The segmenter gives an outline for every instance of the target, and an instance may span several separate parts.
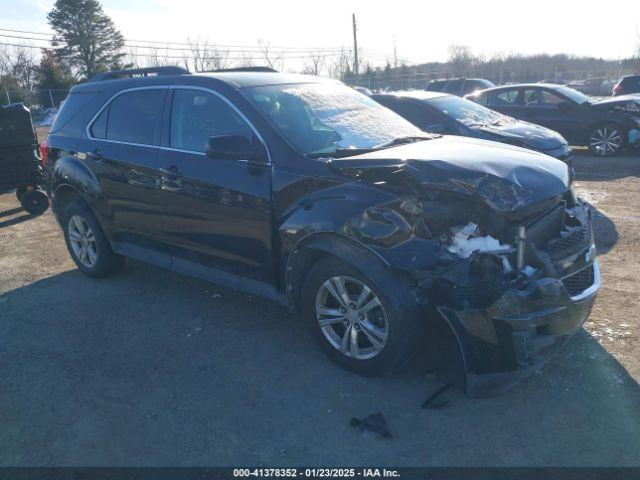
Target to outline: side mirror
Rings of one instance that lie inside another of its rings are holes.
[[[266,153],[263,145],[242,134],[230,134],[210,137],[206,142],[205,148],[205,152],[208,157],[235,160],[248,160],[256,162],[266,162]]]
[[[565,101],[558,103],[558,110],[561,112],[566,112],[570,110],[572,106],[573,105],[569,102]]]
[[[426,127],[425,130],[426,131],[430,133],[439,134],[444,134],[446,130],[445,126],[441,124],[434,124]]]

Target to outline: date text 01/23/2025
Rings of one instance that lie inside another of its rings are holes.
[[[249,478],[253,477],[276,478],[355,478],[359,477],[366,478],[397,478],[401,476],[397,470],[381,468],[308,468],[304,469],[290,468],[256,468],[252,469],[248,468],[244,469],[233,469],[233,476],[236,478]]]

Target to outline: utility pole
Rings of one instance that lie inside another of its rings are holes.
[[[354,74],[357,76],[359,72],[358,48],[357,43],[357,31],[355,13],[353,13],[352,16],[353,31],[354,53]]]
[[[394,68],[397,68],[398,66],[397,47],[396,41],[396,37],[394,34],[393,39],[393,52],[394,64]]]

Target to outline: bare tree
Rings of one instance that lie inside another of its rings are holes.
[[[351,74],[351,55],[350,51],[343,48],[339,53],[335,55],[330,64],[328,68],[329,72],[329,77],[337,79],[343,79],[347,76]]]
[[[302,73],[317,76],[321,74],[324,69],[325,65],[326,56],[317,52],[313,52],[304,61]]]
[[[225,49],[221,49],[210,42],[208,38],[204,39],[199,37],[195,39],[188,38],[187,42],[189,46],[190,54],[190,59],[196,72],[225,69],[229,64],[229,51]]]
[[[463,75],[474,63],[474,57],[469,47],[465,45],[452,44],[448,48],[449,58],[449,62],[452,66],[454,75]]]
[[[137,68],[171,66],[178,66],[181,60],[176,58],[176,54],[171,54],[167,48],[163,48],[160,46],[154,45],[149,47],[145,47],[141,52],[138,48],[130,48],[126,57],[127,62],[133,65]],[[188,58],[186,55],[184,59]]]
[[[267,66],[276,70],[280,71],[284,70],[284,57],[282,53],[283,52],[275,53],[271,50],[270,43],[259,38],[258,42],[260,54],[266,63]]]
[[[34,86],[37,82],[38,70],[38,65],[33,55],[32,49],[23,46],[15,47],[10,47],[4,46],[0,48],[0,87],[5,91],[4,95],[13,102],[18,101],[22,101],[29,105],[33,103],[35,96]]]

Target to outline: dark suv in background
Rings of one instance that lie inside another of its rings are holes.
[[[489,80],[477,78],[452,78],[450,79],[443,79],[433,80],[428,83],[425,90],[452,94],[459,96],[463,96],[471,93],[496,86]]]
[[[640,93],[640,74],[624,76],[617,84],[613,87],[612,96],[621,96],[623,95]]]
[[[107,73],[72,89],[47,138],[49,191],[71,255],[80,270],[91,277],[103,277],[116,270],[126,256],[270,298],[299,310],[323,349],[339,365],[363,375],[381,375],[399,368],[415,351],[451,338],[464,366],[468,394],[495,393],[538,368],[585,322],[601,283],[593,245],[590,208],[573,196],[568,165],[538,152],[481,140],[426,134],[390,110],[341,83],[314,77],[262,71],[232,71],[193,75],[176,67]]]

